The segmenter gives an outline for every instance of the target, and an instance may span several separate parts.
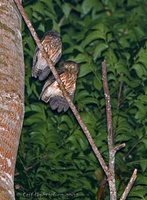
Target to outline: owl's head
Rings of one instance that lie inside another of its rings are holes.
[[[53,37],[58,37],[56,38],[60,37],[60,34],[57,32],[53,30],[49,30],[51,31],[46,32],[44,36],[47,36],[52,38]]]
[[[57,49],[61,50],[62,48],[62,43],[61,38],[59,33],[53,30],[46,32],[42,40],[44,44],[47,44],[50,48],[51,50],[55,50],[53,49],[57,50]]]
[[[80,65],[77,63],[73,61],[67,61],[63,62],[63,60],[60,65],[62,67],[66,70],[70,72],[71,73],[76,73],[76,75],[79,71]]]

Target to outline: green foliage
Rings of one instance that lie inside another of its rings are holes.
[[[108,78],[110,91],[113,116],[113,122],[115,134],[115,140],[117,144],[125,142],[127,146],[119,152],[116,157],[116,170],[118,195],[121,195],[131,175],[134,168],[138,168],[138,177],[134,186],[128,198],[130,200],[147,199],[147,160],[146,156],[147,142],[147,73],[147,43],[146,39],[147,27],[147,2],[144,0],[103,0],[99,1],[95,0],[36,0],[34,1],[24,0],[24,6],[39,36],[42,37],[45,31],[51,29],[55,29],[61,33],[63,44],[63,54],[62,59],[68,59],[76,61],[81,64],[80,71],[77,83],[77,88],[74,101],[97,146],[108,162],[107,136],[105,107],[105,103],[102,85],[101,74],[101,62],[105,57],[108,67]],[[62,200],[70,199],[83,200],[97,199],[96,195],[104,176],[98,163],[87,141],[73,115],[70,110],[66,113],[57,114],[51,110],[49,106],[45,104],[38,99],[43,84],[31,77],[31,68],[35,45],[33,40],[25,25],[23,23],[23,39],[26,68],[25,95],[26,112],[17,161],[17,171],[15,179],[16,191],[17,200],[30,199],[46,200],[49,199],[58,199]],[[108,185],[106,185],[103,195],[103,199],[109,199]]]

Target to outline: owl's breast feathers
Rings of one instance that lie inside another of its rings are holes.
[[[54,63],[52,64],[56,64],[59,60],[61,56],[62,50],[62,43],[60,38],[53,37],[52,39],[47,35],[46,35],[43,41],[42,42],[43,46],[44,45],[45,52],[46,51],[49,56],[50,60]]]
[[[60,36],[57,32],[53,31],[48,31],[50,32],[46,33],[41,42],[42,42],[43,45],[48,56],[52,62],[53,65],[55,65],[59,60],[62,54],[62,42]],[[45,80],[48,76],[50,72],[50,69],[45,58],[44,57],[41,52],[40,49],[36,48],[35,53],[33,60],[32,75],[32,77],[38,78],[40,81]]]
[[[41,99],[47,103],[48,101],[49,103],[50,98],[54,97],[55,96],[59,96],[63,97],[62,91],[60,89],[58,85],[57,81],[54,81],[54,82],[50,84],[50,80],[45,83],[47,84],[45,84],[41,94]],[[60,78],[64,85],[66,90],[69,94],[71,96],[73,96],[76,88],[76,84],[75,79],[76,81],[77,75],[75,74],[69,74],[69,72],[65,72],[60,75]]]

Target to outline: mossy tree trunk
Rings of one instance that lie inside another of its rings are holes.
[[[23,52],[22,48],[21,27],[21,17],[13,1],[14,0],[0,0],[0,200],[10,200],[15,199],[14,190],[14,173],[17,153],[19,142],[20,135],[23,121],[24,111],[24,73]]]

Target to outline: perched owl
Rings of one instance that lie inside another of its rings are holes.
[[[62,52],[62,42],[59,33],[58,33],[54,31],[50,31],[46,33],[41,41],[44,46],[46,51],[54,65],[58,62],[61,56]],[[32,76],[33,77],[37,78],[41,81],[46,79],[50,72],[49,66],[48,65],[45,59],[42,55],[41,50],[40,52],[39,48],[36,48],[35,54],[33,59]]]
[[[59,87],[57,82],[53,76],[53,75],[49,77],[44,86],[41,93],[40,97],[44,102],[49,103],[51,107],[53,110],[57,110],[59,112],[63,111],[65,112],[67,111],[69,107],[68,103],[62,93],[62,92]],[[67,62],[62,62],[59,69],[57,69],[59,75],[64,85],[66,90],[69,94],[72,100],[73,100],[76,87],[76,83],[77,77],[79,70],[79,64],[75,63],[77,62],[69,61],[65,61]]]

